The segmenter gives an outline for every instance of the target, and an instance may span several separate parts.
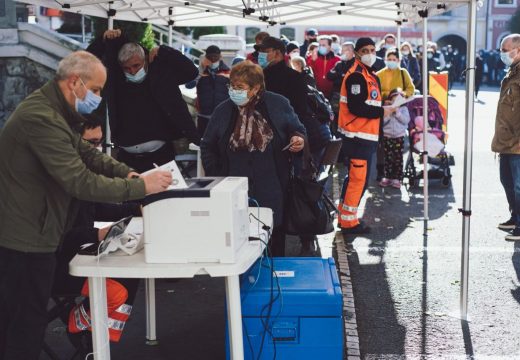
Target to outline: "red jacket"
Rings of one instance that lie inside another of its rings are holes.
[[[317,60],[313,62],[311,56],[307,57],[307,63],[310,68],[312,68],[316,82],[318,90],[324,93],[327,98],[330,98],[333,88],[333,82],[327,78],[327,73],[334,67],[337,62],[341,61],[341,57],[337,56],[331,51],[325,56],[319,54]]]

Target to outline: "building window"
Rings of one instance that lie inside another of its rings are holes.
[[[517,0],[495,0],[495,6],[500,7],[516,7]]]
[[[280,30],[280,36],[284,35],[291,41],[295,40],[295,29],[290,27],[285,27]]]
[[[245,36],[246,44],[253,43],[255,43],[255,37],[258,32],[260,32],[260,28],[254,27],[247,27],[245,30]]]

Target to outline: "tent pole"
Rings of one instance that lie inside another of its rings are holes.
[[[86,41],[85,26],[85,15],[81,15],[81,22],[82,38],[82,42],[84,45]]]
[[[168,31],[168,46],[171,47],[173,46],[173,28],[174,22],[172,18],[173,12],[173,7],[169,7],[168,14],[169,12]]]
[[[397,36],[396,47],[400,54],[401,42],[401,25],[402,25],[401,21],[397,21]]]
[[[460,304],[461,320],[467,320],[468,304],[469,257],[470,229],[471,203],[472,163],[474,108],[475,67],[476,41],[476,24],[477,0],[471,0],[469,4],[467,58],[466,81],[466,117],[464,163],[463,207],[461,211],[463,217],[462,242],[461,265],[461,285]]]
[[[108,107],[106,109],[106,114],[105,135],[105,139],[106,146],[105,151],[107,155],[111,155],[112,146],[111,135],[110,124],[109,120]],[[112,8],[112,2],[109,2],[108,5],[107,17],[108,19],[108,30],[113,30],[114,26],[113,18],[114,14],[114,10]]]
[[[429,124],[428,119],[428,89],[429,77],[427,65],[427,46],[428,24],[428,9],[420,12],[423,22],[423,52],[422,61],[423,87],[422,91],[423,95],[423,155],[422,153],[423,161],[423,183],[424,205],[423,216],[424,214],[424,231],[423,235],[427,237],[429,215],[428,210],[429,210],[428,187],[428,155],[426,150],[427,148],[427,132]]]

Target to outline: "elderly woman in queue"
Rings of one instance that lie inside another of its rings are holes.
[[[291,153],[300,152],[304,146],[305,129],[286,98],[265,90],[262,68],[249,61],[245,61],[233,66],[230,75],[229,99],[221,103],[215,110],[209,122],[201,143],[201,158],[207,176],[241,176],[249,178],[249,196],[262,207],[272,208],[274,225],[270,242],[270,248],[273,256],[285,256],[285,235],[283,229],[284,208],[291,168]]]

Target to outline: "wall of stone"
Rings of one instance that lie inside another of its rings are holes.
[[[39,88],[49,80],[54,77],[55,71],[26,58],[0,58],[0,128],[2,128],[5,122],[20,102],[31,93]]]

